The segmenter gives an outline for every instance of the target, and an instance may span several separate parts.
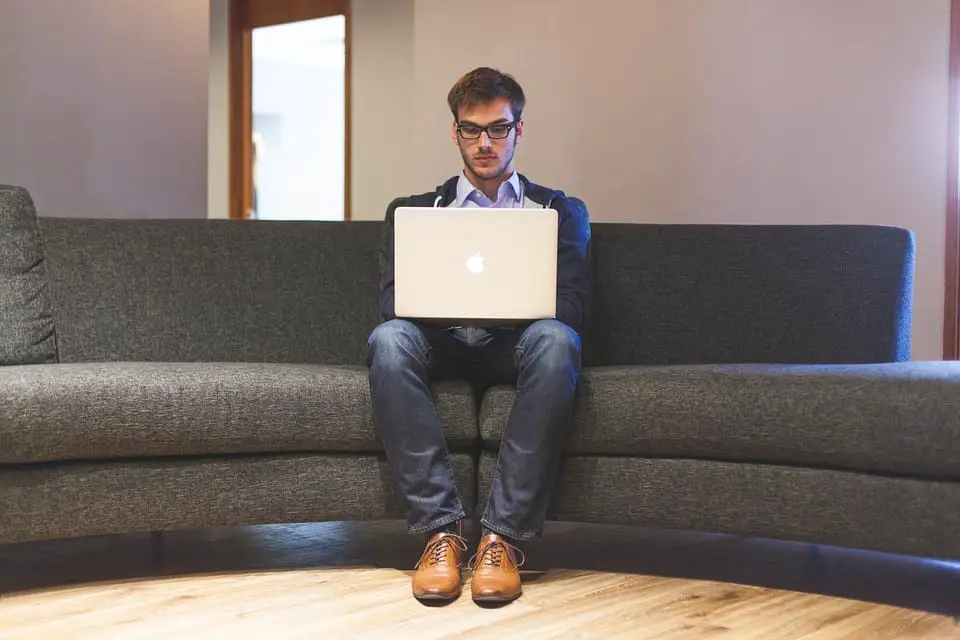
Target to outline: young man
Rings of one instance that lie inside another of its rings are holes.
[[[476,601],[511,601],[521,594],[519,570],[523,558],[513,543],[537,540],[541,534],[561,452],[568,433],[581,364],[581,334],[587,319],[592,290],[588,250],[591,229],[584,203],[561,192],[534,184],[514,169],[514,153],[523,135],[524,92],[512,77],[489,68],[477,68],[459,79],[447,95],[453,118],[452,135],[463,159],[463,171],[431,192],[394,200],[387,209],[382,261],[380,305],[384,321],[369,337],[368,360],[374,424],[385,449],[394,482],[408,507],[409,532],[426,535],[426,546],[413,579],[413,593],[420,599],[454,600],[461,591],[461,571],[468,546],[462,535],[461,521],[467,517],[454,484],[443,432],[431,397],[430,382],[442,378],[468,378],[481,388],[496,384],[516,384],[518,393],[501,441],[498,467],[481,520],[483,529],[479,546],[469,565],[473,567],[471,590]],[[557,318],[533,322],[515,329],[492,327],[443,327],[397,318],[394,311],[393,218],[397,206],[484,207],[550,207],[559,211]]]

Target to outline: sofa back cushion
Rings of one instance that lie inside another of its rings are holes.
[[[379,323],[377,254],[381,222],[291,222],[208,220],[133,220],[40,218],[61,361],[223,361],[361,364],[369,332]],[[592,249],[596,290],[592,325],[585,339],[585,365],[743,363],[848,363],[908,360],[914,245],[910,232],[892,227],[683,225],[594,223]]]
[[[296,362],[326,364],[362,364],[367,337],[379,321],[376,247],[380,229],[379,223],[288,222],[216,220],[139,220],[40,218],[58,324],[60,357],[63,362],[124,361],[173,361]]]
[[[0,184],[0,365],[23,365],[55,362],[57,356],[54,320],[50,308],[46,279],[46,271],[36,211],[30,194],[23,188]]]
[[[836,363],[901,361],[909,359],[914,247],[913,234],[903,229],[877,226],[685,225],[610,224],[593,225],[593,252],[596,289],[588,364]]]

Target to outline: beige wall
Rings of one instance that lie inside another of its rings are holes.
[[[534,179],[584,197],[597,221],[775,223],[851,222],[901,225],[916,231],[918,246],[913,355],[921,360],[941,356],[949,0],[593,0],[552,0],[549,11],[537,0],[486,0],[484,16],[506,16],[493,27],[478,21],[470,4],[444,0],[353,0],[353,198],[355,219],[380,219],[391,197],[431,188],[459,169],[444,99],[451,83],[465,70],[483,63],[515,72],[528,91],[527,135],[518,156],[520,168]],[[44,214],[148,217],[226,215],[226,125],[224,0],[83,0],[1,0],[0,5],[0,124],[0,181],[30,187]]]
[[[917,273],[913,342],[915,359],[938,359],[941,355],[944,271],[949,0],[592,0],[553,0],[549,11],[539,2],[487,0],[482,15],[504,17],[493,26],[483,26],[471,5],[447,0],[416,0],[414,19],[414,88],[412,107],[416,120],[412,189],[428,189],[458,169],[444,98],[451,83],[463,72],[482,63],[513,72],[527,90],[526,137],[518,156],[519,168],[532,178],[583,197],[597,221],[767,223],[870,223],[906,226],[917,234]]]
[[[43,215],[149,218],[154,217],[205,217],[207,194],[208,6],[197,0],[81,0],[1,0],[0,9],[0,182],[20,184],[31,190]]]
[[[72,3],[61,0],[0,0],[0,125],[0,182],[28,186],[43,214],[112,217],[227,217],[229,202],[229,124],[227,0],[84,0]],[[413,165],[407,153],[413,142],[411,94],[413,90],[413,0],[353,0],[353,209],[356,219],[380,219],[389,200],[411,188]]]
[[[413,0],[352,0],[351,10],[352,124],[351,138],[352,168],[351,182],[352,216],[358,220],[382,219],[389,201],[400,195],[413,193],[413,149],[415,145],[413,126],[413,88],[415,68],[413,64]]]
[[[230,192],[230,119],[229,30],[229,0],[209,0],[209,45],[207,123],[207,206],[208,218],[229,218]]]

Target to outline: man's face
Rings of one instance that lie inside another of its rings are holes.
[[[467,169],[479,178],[485,180],[491,180],[513,171],[513,162],[516,145],[523,136],[523,120],[515,122],[509,101],[504,98],[497,98],[491,102],[475,106],[469,109],[461,108],[458,119],[464,136],[457,132],[457,122],[453,123],[453,138],[459,149]],[[497,134],[502,134],[505,127],[496,127],[496,125],[512,125],[504,138],[499,138]],[[481,131],[477,137],[477,127],[491,127],[491,131]]]

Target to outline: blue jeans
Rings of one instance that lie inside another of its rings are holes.
[[[455,486],[444,436],[431,395],[430,382],[458,377],[470,381],[481,390],[496,384],[516,384],[517,396],[500,442],[498,464],[480,523],[499,534],[520,541],[536,540],[541,534],[562,449],[568,435],[581,365],[581,341],[577,332],[556,320],[539,320],[522,329],[443,329],[396,318],[379,325],[369,337],[367,356],[375,428],[384,447],[394,481],[408,508],[407,524],[411,533],[423,533],[466,517]]]

